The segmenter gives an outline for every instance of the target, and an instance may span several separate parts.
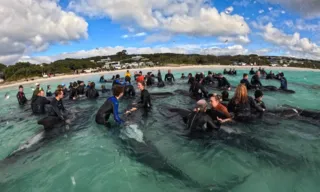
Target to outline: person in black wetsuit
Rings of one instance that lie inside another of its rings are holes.
[[[207,104],[205,100],[199,100],[196,105],[196,109],[187,116],[187,125],[186,130],[187,128],[189,132],[188,135],[194,138],[201,137],[205,134],[202,134],[206,132],[210,132],[213,130],[218,130],[219,128],[214,122],[210,116],[206,113],[207,109]]]
[[[102,93],[106,93],[111,90],[106,89],[105,85],[101,85],[101,91]]]
[[[195,79],[192,75],[192,73],[189,73],[188,76],[188,84],[192,84]],[[191,83],[191,81],[192,81],[192,82]]]
[[[79,87],[78,85],[77,91],[78,95],[84,95],[85,93],[85,87],[86,87],[83,81],[78,81]]]
[[[96,83],[92,82],[91,81],[89,89],[86,91],[86,97],[89,99],[95,99],[99,97],[99,93],[98,92],[95,88],[95,84]]]
[[[76,83],[75,81],[70,89],[69,98],[71,100],[76,100],[78,97],[77,89],[78,87],[77,81]]]
[[[267,73],[266,79],[275,79],[275,76],[273,72],[272,73],[272,69],[269,73],[268,75]]]
[[[172,73],[171,74],[171,70],[168,70],[168,72],[165,76],[165,82],[169,82],[170,84],[174,83],[172,82],[175,81],[175,79]]]
[[[183,74],[185,73],[182,73],[181,78],[181,79],[185,79],[187,77]]]
[[[68,89],[71,90],[72,86],[73,88],[73,83],[71,82],[70,81]]]
[[[250,75],[254,75],[255,73],[254,69],[252,67],[251,70],[249,72]]]
[[[232,71],[232,75],[237,75],[237,70],[236,72],[235,67]]]
[[[218,87],[221,89],[226,89],[231,90],[231,86],[227,79],[220,73],[218,75]]]
[[[45,112],[45,106],[46,104],[50,104],[50,101],[46,98],[44,96],[44,90],[41,89],[31,102],[31,107],[33,114],[45,114],[46,110]]]
[[[139,108],[143,108],[147,109],[151,108],[152,104],[151,103],[151,97],[148,91],[148,90],[145,89],[145,83],[143,82],[139,82],[137,85],[138,88],[141,92],[141,99],[138,103],[137,107]]]
[[[160,87],[164,87],[165,85],[165,84],[162,79],[161,73],[160,72],[160,76],[158,72],[158,76],[157,79],[158,77],[158,82],[157,86]]]
[[[266,110],[266,108],[265,104],[262,100],[263,96],[263,92],[260,90],[256,90],[254,94],[255,97],[254,101],[255,100],[256,105],[261,107],[262,109]]]
[[[195,79],[198,83],[199,81],[200,83],[201,77],[200,73],[196,73],[195,78]]]
[[[66,98],[68,91],[65,84],[62,84],[62,89],[64,94],[64,98],[65,96]]]
[[[193,95],[191,96],[197,100],[197,101],[203,98],[204,96],[204,98],[208,98],[208,92],[202,84],[196,81],[193,81],[193,83],[190,87],[189,92]]]
[[[287,90],[287,82],[286,78],[285,78],[283,73],[280,73],[280,88],[278,89]]]
[[[234,113],[234,119],[238,121],[250,121],[252,120],[256,117],[251,113],[253,109],[255,109],[260,112],[264,112],[265,110],[256,104],[253,98],[249,96],[248,95],[247,90],[245,85],[241,84],[236,88],[236,89],[234,97],[231,99],[228,105],[228,111]]]
[[[115,85],[124,85],[124,83],[120,81],[120,76],[118,73],[115,77],[115,79],[113,81],[112,87]]]
[[[146,81],[146,85],[148,86],[152,86],[154,83],[154,79],[152,77],[150,71],[148,74],[147,72]]]
[[[96,115],[95,120],[97,124],[108,125],[108,121],[111,114],[113,114],[115,122],[119,124],[125,123],[124,122],[119,116],[119,101],[118,101],[124,94],[124,87],[119,85],[115,85],[113,88],[113,96],[108,98],[102,106],[101,106]]]
[[[50,85],[47,85],[46,97],[50,97],[54,94],[52,94]]]
[[[132,86],[130,82],[126,82],[124,89],[124,96],[127,97],[135,97],[135,90],[133,86]]]
[[[213,75],[212,77],[212,73],[210,70],[208,73],[208,76],[205,77],[202,84],[207,85],[214,84]]]
[[[55,97],[52,99],[51,104],[52,107],[49,113],[49,116],[56,117],[61,121],[65,121],[66,116],[64,114],[66,110],[65,110],[62,99],[63,99],[64,95],[63,90],[59,89],[55,91]]]
[[[224,104],[222,105],[227,106],[230,100],[229,98],[229,94],[228,91],[224,90],[225,91],[222,91],[221,95],[222,93],[222,99],[221,104]]]
[[[260,81],[260,71],[257,71],[255,75],[252,76],[251,83],[252,87],[259,88],[263,87],[262,86],[262,83]]]
[[[243,79],[239,82],[242,84],[246,84],[245,85],[248,91],[249,90],[251,89],[251,85],[248,80],[248,74],[244,73],[243,75]]]
[[[40,84],[38,83],[34,84],[36,85],[36,87],[33,93],[31,100],[32,100],[36,97],[38,92],[39,92],[40,88]]]
[[[106,82],[103,75],[100,77],[100,78],[99,82],[102,83]]]
[[[16,96],[18,101],[19,105],[21,105],[21,106],[26,104],[27,102],[27,100],[23,91],[24,91],[24,89],[22,85],[19,86],[19,91]]]
[[[223,74],[228,74],[228,71],[225,69],[224,68]]]

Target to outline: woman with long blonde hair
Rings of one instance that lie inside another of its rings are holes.
[[[257,106],[252,97],[248,96],[248,92],[246,86],[243,84],[239,84],[236,89],[234,96],[230,101],[228,105],[228,111],[234,113],[234,118],[239,121],[245,121],[252,120],[253,117],[251,113],[252,109],[256,109],[256,111],[262,112],[265,110],[259,106]]]

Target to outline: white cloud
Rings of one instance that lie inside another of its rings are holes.
[[[121,38],[125,39],[129,37],[129,35],[125,34],[127,35],[122,35]]]
[[[136,30],[134,28],[130,27],[127,28],[130,33],[132,33]]]
[[[317,22],[317,24],[313,24],[307,23],[303,20],[302,19],[298,19],[294,22],[291,20],[285,21],[284,24],[289,27],[295,30],[304,31],[308,31],[315,32],[320,31],[320,21]]]
[[[271,49],[265,48],[261,49],[258,49],[251,52],[253,54],[262,55],[266,55],[271,52]]]
[[[145,40],[143,41],[146,43],[162,42],[167,42],[173,37],[169,34],[152,34],[154,35],[147,36]]]
[[[246,44],[250,42],[250,38],[249,40],[248,36],[243,36],[239,35],[241,36],[229,37],[219,37],[218,39],[222,42],[227,42],[225,43],[233,42],[239,44]]]
[[[283,10],[282,9],[281,13],[284,14],[287,12]]]
[[[57,3],[57,0],[39,0],[35,1],[27,0],[0,0],[0,62],[11,64],[16,62],[22,55],[38,51],[43,51],[48,48],[51,44],[58,43],[65,43],[69,41],[76,40],[87,37],[87,31],[88,25],[86,21],[72,12],[64,12]]]
[[[264,10],[259,10],[259,14],[265,13],[264,12]]]
[[[223,12],[219,13],[217,9],[208,5],[207,0],[150,0],[146,1],[142,0],[108,0],[107,2],[99,0],[71,0],[68,7],[71,9],[89,16],[107,17],[122,24],[134,23],[147,30],[158,30],[169,33],[177,33],[189,35],[206,36],[237,35],[246,35],[251,32],[249,27],[242,16],[236,15],[230,15]],[[243,25],[242,27],[236,30],[230,30],[230,29]]]
[[[268,10],[271,11],[274,9],[271,7],[269,7]]]
[[[83,50],[75,52],[67,53],[51,56],[35,56],[37,57],[24,56],[20,61],[27,61],[33,63],[47,63],[62,59],[69,58],[85,58],[97,56],[104,56],[116,54],[116,53],[125,49],[130,54],[142,54],[165,53],[177,53],[181,54],[196,53],[200,54],[229,55],[233,55],[244,54],[248,53],[248,50],[244,48],[240,45],[236,45],[227,47],[210,47],[202,48],[203,44],[196,45],[198,44],[185,44],[187,45],[182,45],[170,48],[166,47],[145,47],[141,48],[131,47],[124,47],[120,46],[114,47],[108,47],[100,48],[89,50]]]
[[[146,33],[144,32],[140,32],[142,33],[138,33],[133,36],[135,37],[141,37],[146,35]]]
[[[253,25],[258,29],[262,30],[262,36],[266,41],[283,48],[286,49],[292,53],[293,52],[299,56],[306,58],[315,58],[320,59],[320,47],[306,38],[301,38],[299,33],[289,34],[287,34],[273,26],[272,23],[270,23],[266,25],[265,26],[257,24]]]
[[[283,5],[284,7],[297,12],[306,17],[311,18],[320,17],[320,1],[318,0],[266,0],[271,3]]]

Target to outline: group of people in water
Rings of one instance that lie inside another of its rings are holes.
[[[217,128],[222,124],[233,120],[242,121],[246,121],[261,116],[266,109],[265,105],[262,100],[263,96],[263,92],[259,89],[262,85],[260,81],[260,71],[257,71],[253,76],[250,83],[248,80],[248,74],[243,74],[243,78],[240,83],[236,88],[234,96],[230,100],[228,91],[231,87],[230,83],[221,73],[215,74],[209,71],[206,77],[203,73],[196,73],[194,77],[190,72],[187,77],[183,73],[180,79],[187,79],[190,86],[189,91],[186,91],[189,96],[197,101],[195,109],[188,116],[184,118],[190,130],[199,129],[205,124],[211,125],[210,129]],[[112,82],[111,89],[106,89],[104,84],[100,90],[96,90],[94,82],[89,82],[86,86],[83,81],[71,82],[68,90],[64,84],[59,85],[53,94],[49,85],[47,86],[46,97],[43,89],[37,83],[31,101],[31,109],[34,114],[45,114],[46,110],[45,105],[51,104],[51,109],[47,110],[50,122],[64,121],[68,118],[66,112],[63,102],[64,97],[72,100],[76,100],[84,95],[89,99],[96,99],[100,96],[99,92],[105,93],[110,91],[112,94],[104,103],[97,112],[95,119],[96,123],[105,125],[109,124],[109,119],[112,113],[116,123],[122,124],[124,122],[120,116],[119,109],[119,102],[120,98],[133,98],[137,95],[131,79],[131,74],[128,70],[122,79],[118,73],[110,80],[106,80],[101,75],[100,83]],[[123,114],[129,114],[141,108],[148,110],[152,108],[151,96],[146,87],[154,86],[161,87],[165,86],[160,69],[156,77],[151,71],[144,75],[140,72],[135,72],[133,76],[138,89],[141,93],[139,102],[132,104],[130,109],[126,110]],[[26,105],[27,100],[23,91],[23,86],[19,86],[19,90],[17,98],[20,105]],[[176,81],[174,76],[169,69],[164,81],[168,84],[172,84]],[[222,91],[222,95],[213,94],[209,94],[208,88],[216,88]],[[255,89],[254,98],[248,96],[248,90]],[[286,80],[285,83],[281,83],[281,89],[286,89]],[[210,103],[211,109],[207,103],[207,99]],[[53,95],[54,97],[50,100],[47,99]],[[154,82],[157,77],[157,84]],[[216,84],[216,87],[212,86]]]

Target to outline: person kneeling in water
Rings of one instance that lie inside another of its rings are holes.
[[[133,86],[132,86],[130,82],[126,82],[124,89],[124,96],[127,97],[135,97],[135,90]]]
[[[95,99],[99,97],[99,93],[98,92],[95,88],[95,84],[96,83],[92,82],[91,81],[89,89],[86,91],[86,97],[89,99]]]
[[[124,94],[124,87],[119,85],[115,85],[113,89],[113,96],[108,98],[102,106],[101,106],[96,115],[95,120],[97,124],[107,125],[108,123],[109,118],[112,112],[114,119],[119,125],[125,122],[119,117],[119,101],[118,101]]]

